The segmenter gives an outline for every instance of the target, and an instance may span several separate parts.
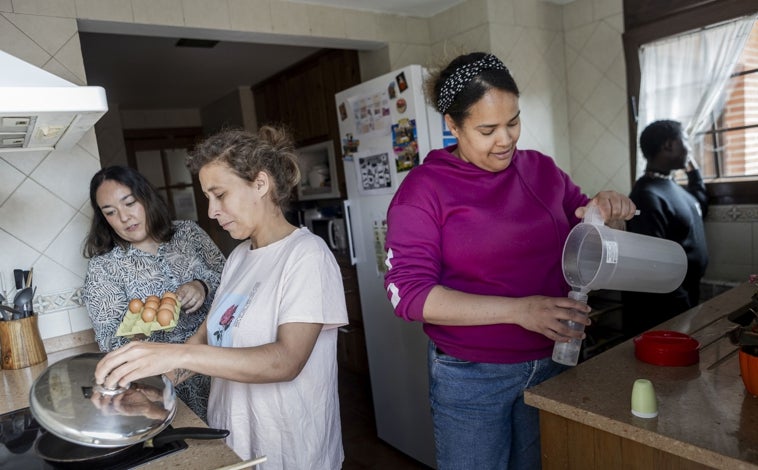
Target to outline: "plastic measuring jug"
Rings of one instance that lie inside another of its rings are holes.
[[[605,289],[659,293],[671,292],[681,285],[687,270],[687,259],[683,248],[677,243],[670,240],[618,230],[605,226],[597,206],[589,206],[582,223],[574,227],[569,234],[565,243],[562,256],[562,266],[565,279],[573,289],[585,292],[590,290]]]
[[[588,291],[598,289],[608,289],[662,293],[674,291],[683,281],[687,268],[686,254],[680,245],[670,240],[622,231],[606,227],[597,206],[589,206],[583,221],[571,230],[564,245],[562,263],[564,277],[572,289],[567,297],[586,303]],[[578,364],[582,340],[573,339],[567,342],[556,341],[551,358],[556,362],[571,366]],[[561,320],[571,328],[581,332],[585,324]]]

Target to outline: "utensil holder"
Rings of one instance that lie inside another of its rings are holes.
[[[47,360],[46,352],[40,334],[37,322],[37,315],[10,321],[0,321],[0,350],[2,354],[2,369],[19,369],[38,364]]]

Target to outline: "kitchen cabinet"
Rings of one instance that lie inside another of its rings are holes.
[[[326,140],[332,141],[337,163],[342,155],[337,112],[333,96],[340,91],[360,83],[360,74],[357,50],[324,50],[313,55],[285,70],[252,87],[258,125],[273,124],[285,124],[293,134],[297,148],[320,143]],[[343,166],[339,163],[335,168],[338,195],[346,195]]]

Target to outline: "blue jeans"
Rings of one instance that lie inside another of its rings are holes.
[[[430,394],[438,470],[528,470],[541,468],[541,461],[538,410],[524,403],[523,392],[526,388],[537,384],[560,373],[568,367],[553,362],[550,358],[514,364],[475,363],[461,360],[437,351],[435,344],[430,340],[428,355]]]

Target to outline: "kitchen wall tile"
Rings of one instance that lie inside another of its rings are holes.
[[[131,2],[122,0],[75,0],[77,18],[126,22],[132,22],[133,18]]]
[[[55,75],[71,83],[78,85],[86,85],[83,79],[75,75],[53,56],[42,68],[46,71]]]
[[[625,29],[623,13],[620,13],[609,16],[602,21],[609,26],[620,35],[623,34]],[[619,5],[620,5],[620,2],[614,2]]]
[[[288,34],[307,35],[309,28],[309,24],[307,16],[307,9],[300,5],[279,1],[271,2],[271,15],[272,31],[277,33]]]
[[[219,29],[229,29],[231,24],[228,5],[225,0],[182,0],[182,6],[184,14],[184,22],[187,27],[195,27]]]
[[[55,56],[55,59],[62,63],[68,70],[78,77],[77,84],[86,84],[86,72],[84,67],[83,58],[81,51],[81,46],[78,34],[74,34],[69,41],[64,44]]]
[[[507,27],[503,27],[491,28],[489,34],[489,38],[491,46],[489,50],[501,59],[510,70],[513,67],[511,57],[516,49],[519,38],[524,32],[524,28],[517,26],[511,26]]]
[[[12,21],[8,19],[8,16],[13,16],[13,14],[2,14],[0,17],[0,43],[3,51],[39,67],[43,66],[49,59],[51,55],[38,45],[30,38],[19,30]]]
[[[567,31],[591,23],[594,17],[593,10],[592,0],[576,0],[567,4],[563,8],[563,28]]]
[[[569,64],[567,72],[568,74],[568,91],[571,96],[583,105],[593,92],[603,77],[601,72],[596,68],[583,56],[579,56],[573,64]]]
[[[81,307],[69,310],[68,309],[68,313],[72,332],[76,332],[81,331],[88,330],[92,328],[92,324],[85,307]]]
[[[413,64],[425,64],[429,59],[431,53],[429,46],[413,45],[409,45],[405,44],[400,47],[393,48],[390,59],[391,61],[391,68],[392,70]]]
[[[619,171],[623,163],[623,159],[617,157],[625,154],[628,150],[625,145],[610,133],[604,132],[599,137],[596,144],[589,154],[589,158],[597,169],[610,181]]]
[[[49,152],[45,150],[46,151],[33,151],[11,152],[3,152],[1,158],[23,174],[27,176],[32,173],[35,168],[42,162]]]
[[[41,338],[45,339],[72,333],[71,325],[67,311],[60,311],[51,313],[43,314],[38,314],[38,325]]]
[[[374,15],[370,13],[354,10],[346,10],[343,14],[343,21],[344,21],[346,37],[353,39],[373,41],[377,39],[377,27],[374,21]]]
[[[26,179],[0,208],[0,219],[4,230],[38,251],[42,252],[60,232],[74,215],[74,209],[52,193],[31,179]]]
[[[15,291],[15,284],[13,276],[13,269],[19,269],[27,270],[32,266],[39,257],[39,253],[32,249],[29,245],[25,244],[20,240],[13,236],[4,229],[0,229],[0,263],[0,276],[2,279],[2,286],[4,286],[4,296],[9,297],[7,293]]]
[[[490,16],[488,9],[487,0],[469,0],[452,8],[458,11],[456,14],[460,15],[461,22],[460,26],[462,31],[467,31],[488,24]]]
[[[597,191],[592,188],[604,188],[608,182],[608,178],[601,173],[594,164],[585,159],[582,163],[580,163],[572,173],[572,180],[581,187],[584,193],[590,196],[594,195]],[[572,160],[575,153],[572,151]]]
[[[599,122],[606,123],[610,123],[620,110],[625,109],[625,90],[619,87],[610,80],[600,80],[594,91],[585,102],[585,109],[596,118]]]
[[[14,10],[13,11],[12,1],[10,0],[0,0],[0,12],[13,12]]]
[[[309,30],[311,35],[316,36],[335,38],[345,38],[344,10],[339,8],[311,5],[307,5],[307,14],[309,21]]]
[[[453,36],[461,32],[461,25],[460,16],[456,14],[457,10],[456,8],[451,8],[433,16],[430,22],[430,35],[433,43],[437,43]]]
[[[135,23],[153,24],[157,24],[173,26],[180,26],[184,25],[184,17],[181,0],[131,0],[132,9]]]
[[[74,146],[70,151],[53,151],[38,167],[32,175],[35,180],[69,204],[72,208],[78,208],[89,198],[89,183],[91,178],[100,168],[99,161],[94,158],[78,146]]]
[[[24,0],[14,2],[13,9],[6,10],[0,7],[0,11],[14,11],[18,13],[34,15],[40,17],[57,17],[76,18],[76,10],[74,0]],[[7,4],[11,5],[11,0],[7,0]]]
[[[84,214],[77,212],[55,240],[50,245],[45,252],[46,256],[80,278],[80,283],[86,273],[88,264],[88,260],[83,257],[82,253],[82,249],[91,224],[91,218],[86,217]],[[81,284],[75,284],[74,286],[65,285],[52,287],[48,290],[54,290],[73,287]]]
[[[43,255],[34,262],[34,285],[38,287],[38,295],[47,295],[51,293],[63,291],[72,291],[81,287],[84,279],[84,275],[75,273],[54,261],[50,257]],[[67,247],[69,257],[79,252],[81,258],[81,241]]]
[[[617,16],[623,13],[623,7],[622,3],[618,1],[598,0],[592,0],[593,16],[595,20],[600,20],[614,15]]]
[[[557,5],[545,2],[529,0],[513,0],[514,8],[514,17],[517,24],[528,27],[543,28],[555,31],[563,31],[563,18],[562,7]]]
[[[513,25],[515,24],[513,0],[487,0],[487,11],[490,21],[497,24],[506,25]]]
[[[429,21],[424,18],[413,18],[411,17],[406,20],[406,37],[409,43],[417,45],[423,45],[428,47],[430,40]]]
[[[708,242],[709,257],[725,265],[736,265],[749,264],[752,257],[748,252],[752,249],[752,223],[738,222],[714,222],[708,221],[705,226],[707,244]],[[717,277],[709,276],[709,277],[718,279]]]
[[[627,149],[623,155],[629,155],[628,146],[629,146],[628,125],[628,107],[624,106],[618,112],[606,129],[609,131],[622,142],[623,142]],[[628,157],[627,159],[622,159],[625,163],[630,164]]]
[[[83,150],[91,156],[97,160],[98,160],[98,148],[95,130],[94,127],[86,132],[77,144]]]
[[[228,0],[230,15],[231,26],[233,30],[264,32],[272,32],[271,9],[271,0]]]
[[[706,270],[704,278],[710,280],[733,282],[745,282],[751,274],[755,273],[755,266],[747,263],[741,263],[737,264],[729,263],[711,263]]]
[[[586,24],[569,30],[564,33],[566,48],[576,51],[581,51],[590,39],[596,27],[594,24]],[[568,62],[572,64],[572,61]]]
[[[6,200],[21,183],[24,180],[25,176],[0,157],[0,205],[1,207]]]
[[[382,14],[377,14],[374,19],[377,29],[377,40],[384,41],[390,43],[406,43],[407,28],[406,27],[406,17],[396,15]]]
[[[577,148],[581,155],[587,155],[595,145],[597,141],[604,132],[604,127],[592,116],[588,113],[585,109],[581,108],[569,123],[570,127],[571,141],[572,146]]]
[[[603,71],[609,68],[618,55],[623,55],[623,46],[620,35],[605,23],[599,22],[588,41],[585,45],[582,52],[583,56],[599,70]]]
[[[20,14],[6,14],[5,16],[28,37],[33,38],[36,44],[40,46],[51,55],[55,55],[62,46],[73,36],[77,34],[77,27],[76,20],[70,17],[66,18]]]

